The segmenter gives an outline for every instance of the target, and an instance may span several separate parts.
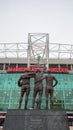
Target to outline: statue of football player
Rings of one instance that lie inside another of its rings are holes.
[[[34,104],[36,103],[37,104],[37,108],[40,109],[41,108],[42,96],[43,90],[43,86],[42,82],[43,76],[42,72],[39,70],[36,71],[35,79],[35,83],[33,95],[32,103],[32,107],[34,110]],[[36,101],[35,102],[37,94],[39,94],[39,99]]]
[[[26,94],[25,98],[25,102],[24,109],[27,109],[28,99],[28,98],[30,91],[30,78],[35,77],[35,72],[30,72],[26,73],[19,78],[18,82],[18,86],[21,87],[20,98],[19,103],[19,107],[18,107],[20,110],[22,102],[24,94]]]

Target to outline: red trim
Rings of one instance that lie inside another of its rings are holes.
[[[16,67],[12,68],[14,67],[8,67],[8,70],[6,71],[11,72],[19,72],[30,71],[34,71],[38,69],[41,71],[45,70],[44,69],[43,67],[39,68],[29,67],[31,68],[24,67],[14,68]],[[65,72],[63,73],[68,72],[68,68],[51,68],[47,69],[50,70],[52,72]]]

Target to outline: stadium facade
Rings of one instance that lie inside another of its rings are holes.
[[[28,36],[28,42],[26,43],[0,43],[0,107],[1,115],[0,117],[5,117],[5,113],[7,112],[7,109],[17,109],[18,107],[19,98],[20,94],[20,89],[18,86],[17,82],[21,74],[25,72],[26,70],[31,71],[35,71],[37,68],[41,70],[42,72],[44,67],[48,70],[52,70],[51,71],[59,81],[58,85],[54,88],[54,109],[57,109],[66,110],[68,114],[70,120],[71,120],[70,122],[73,126],[73,45],[68,44],[52,43],[49,42],[49,34],[41,33],[29,33]],[[31,108],[32,97],[34,84],[33,83],[33,79],[31,79],[31,90],[29,98],[28,108]],[[45,105],[45,94],[43,91],[42,104],[42,109],[44,109]],[[24,101],[23,101],[22,108],[23,110]],[[50,100],[49,102],[49,108],[50,106]],[[45,90],[45,85],[44,86],[44,92]],[[44,82],[43,80],[43,84],[46,84]],[[24,99],[22,99],[25,100],[25,96]],[[72,120],[71,119],[72,116]]]

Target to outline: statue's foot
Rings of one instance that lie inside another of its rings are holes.
[[[47,110],[48,110],[48,107],[44,108]]]
[[[36,108],[39,110],[40,110],[40,107]]]
[[[31,109],[34,109],[34,106],[32,106]]]
[[[27,110],[27,107],[23,108],[26,110]]]

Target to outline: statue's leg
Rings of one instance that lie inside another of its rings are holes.
[[[27,109],[28,97],[30,92],[30,88],[29,87],[26,91],[25,103],[24,109]]]
[[[21,109],[21,107],[23,96],[25,91],[21,90],[19,103],[18,109]]]
[[[48,90],[46,90],[46,109],[48,109],[48,94],[49,96]]]
[[[36,107],[38,110],[39,104],[39,99],[37,99],[36,103]]]
[[[34,108],[35,100],[37,93],[38,92],[34,90],[34,92],[32,102],[32,108]]]
[[[42,92],[44,91],[40,90],[39,93],[39,103],[38,108],[40,109],[41,108],[42,98]]]
[[[50,95],[50,101],[53,109],[54,102],[53,101],[53,90],[51,90]]]

